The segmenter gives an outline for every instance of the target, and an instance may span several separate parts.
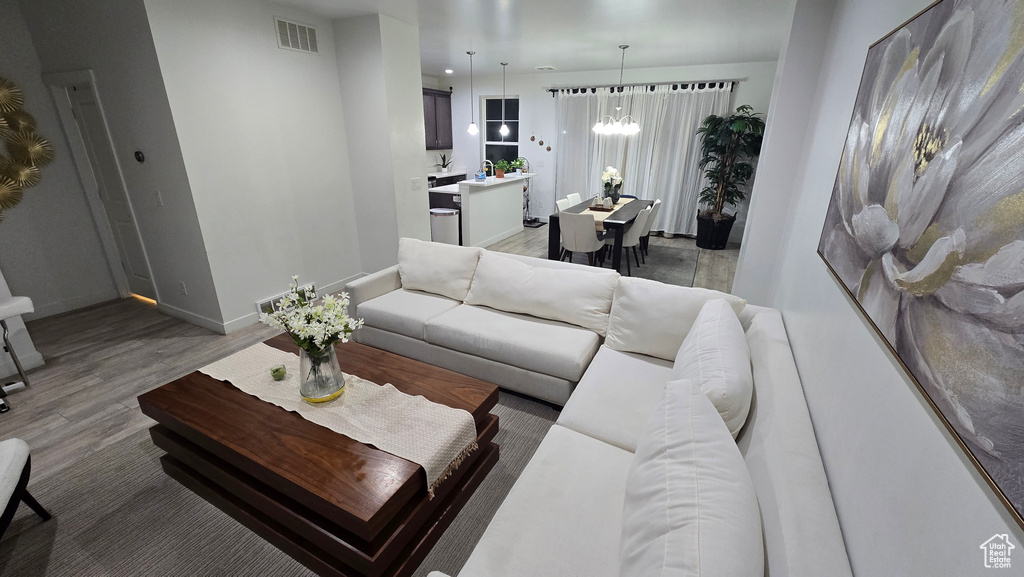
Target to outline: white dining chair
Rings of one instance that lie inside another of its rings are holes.
[[[571,193],[567,195],[567,199],[571,205],[569,206],[574,206],[581,203],[582,201],[581,195],[578,193]]]
[[[643,263],[646,264],[645,256],[647,253],[647,249],[649,241],[649,237],[652,227],[661,207],[662,201],[657,198],[651,208],[651,212],[648,218],[643,230],[640,235],[642,239],[641,246],[641,258],[643,259]]]
[[[560,212],[559,217],[560,229],[562,241],[565,251],[562,260],[567,258],[571,262],[573,253],[584,253],[588,255],[588,264],[594,265],[597,257],[596,253],[604,248],[604,232],[598,234],[593,214],[575,214],[567,212]]]
[[[556,205],[559,213],[567,209],[572,205],[568,199],[556,199]]]
[[[634,221],[623,233],[622,245],[623,249],[631,248],[638,267],[640,266],[640,262],[637,251],[637,246],[640,242],[641,234],[652,212],[652,207],[647,207],[639,212]],[[627,275],[631,277],[631,269],[627,252],[625,256],[625,260],[627,265]],[[614,238],[609,237],[604,240],[604,244],[614,246]]]

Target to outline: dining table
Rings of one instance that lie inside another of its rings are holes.
[[[622,252],[623,234],[627,226],[631,225],[641,211],[646,208],[653,205],[654,201],[650,200],[634,199],[629,202],[617,204],[615,209],[602,220],[595,220],[595,234],[602,229],[613,236],[614,242],[612,249],[612,267],[618,272],[621,264]],[[559,260],[561,251],[561,240],[559,220],[559,212],[549,215],[549,241],[548,258],[552,260]],[[579,214],[584,212],[591,208],[591,198],[580,203],[569,207],[564,212]]]

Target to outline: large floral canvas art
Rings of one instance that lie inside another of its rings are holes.
[[[941,0],[870,47],[818,249],[820,255],[880,333],[1022,527],[1024,508],[1024,1],[984,0]]]

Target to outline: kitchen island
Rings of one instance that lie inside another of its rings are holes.
[[[451,195],[453,204],[461,210],[461,237],[463,246],[485,247],[523,231],[523,196],[525,181],[537,173],[525,173],[520,176],[508,173],[504,178],[488,177],[485,181],[465,180],[458,183],[429,189],[432,197],[440,194]]]

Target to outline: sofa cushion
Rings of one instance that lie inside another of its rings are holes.
[[[726,299],[738,315],[745,305],[745,300],[735,296],[707,289],[674,286],[650,280],[634,278],[622,278],[617,287],[611,311],[606,343],[610,347],[619,351],[640,353],[673,361],[682,342],[705,302],[719,298]]]
[[[469,292],[465,300],[466,304],[481,305],[496,309],[564,322],[589,329],[603,336],[607,330],[608,316],[619,275],[616,271],[598,269],[562,270],[537,267],[485,250],[481,255]]]
[[[626,478],[632,454],[554,424],[493,518],[459,575],[467,577],[580,576],[593,577],[619,577],[619,544]]]
[[[745,422],[750,408],[753,385],[750,356],[746,338],[740,323],[729,304],[724,299],[716,299],[705,304],[679,349],[672,372],[672,379],[688,379],[698,384],[721,415],[734,438],[738,435]]]
[[[399,242],[399,271],[403,288],[441,295],[460,301],[465,300],[482,249],[429,242],[408,238],[401,238]]]
[[[540,373],[578,382],[599,347],[599,336],[592,331],[564,323],[469,305],[462,305],[426,321],[424,335],[429,343]]]
[[[633,353],[623,353],[602,345],[557,420],[559,424],[602,441],[633,452],[644,426],[662,399],[666,381],[672,378],[672,364],[664,360]]]
[[[400,288],[360,304],[358,308],[358,313],[364,321],[365,325],[412,337],[420,340],[424,339],[424,323],[435,316],[461,305],[458,301],[434,294]]]
[[[623,508],[621,551],[621,575],[651,575],[736,577],[764,575],[764,556],[759,509],[752,482],[740,452],[714,407],[696,384],[681,380],[676,386],[666,386],[663,399],[644,430],[628,473]]]

